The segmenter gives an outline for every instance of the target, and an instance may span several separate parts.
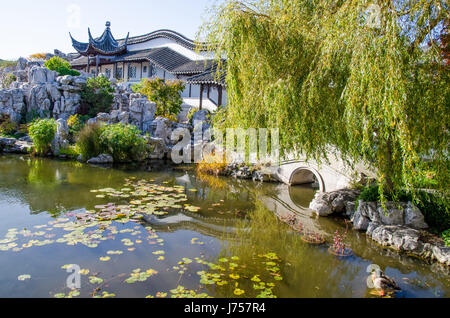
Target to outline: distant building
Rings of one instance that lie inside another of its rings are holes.
[[[78,55],[71,63],[73,68],[95,75],[102,73],[108,77],[127,82],[137,82],[144,78],[159,78],[167,80],[173,80],[177,79],[186,82],[186,88],[182,95],[186,104],[196,107],[213,110],[222,105],[226,105],[226,93],[224,76],[218,79],[215,78],[216,63],[212,58],[212,53],[207,51],[207,45],[203,43],[197,43],[176,32],[168,30],[155,31],[144,35],[132,37],[116,40],[112,34],[110,22],[107,22],[105,31],[100,37],[94,38],[88,28],[89,39],[87,43],[79,42],[70,35],[72,43]],[[200,48],[197,52],[196,47]]]

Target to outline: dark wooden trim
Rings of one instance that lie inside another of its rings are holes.
[[[218,87],[218,101],[217,105],[218,107],[222,106],[223,100],[223,90],[222,86],[218,86],[217,89]]]
[[[202,110],[203,104],[203,95],[204,85],[202,84],[200,84],[200,99],[199,110]]]

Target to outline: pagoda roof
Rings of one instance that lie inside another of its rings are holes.
[[[126,53],[127,49],[129,34],[129,32],[125,40],[120,43],[116,40],[112,34],[110,27],[111,26],[110,22],[106,22],[106,28],[102,35],[98,38],[93,38],[89,28],[88,27],[89,42],[87,43],[80,42],[74,39],[70,33],[69,33],[72,41],[72,45],[78,53],[84,56],[101,55],[107,56],[111,56]]]

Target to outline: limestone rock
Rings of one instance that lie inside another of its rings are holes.
[[[30,83],[33,84],[39,84],[55,82],[57,75],[57,73],[46,68],[47,67],[41,67],[35,66],[28,70],[28,78]]]
[[[419,209],[414,205],[410,202],[406,206],[404,220],[406,226],[416,229],[424,229],[428,228],[428,224],[425,221],[425,219],[423,215]]]
[[[378,216],[379,215],[381,219],[381,223],[387,225],[404,225],[404,210],[400,203],[392,202],[386,202],[386,209],[382,209],[384,208],[379,203],[377,207],[378,212]]]
[[[110,164],[114,162],[113,157],[110,155],[106,154],[102,154],[97,157],[92,158],[87,161],[88,164]]]
[[[333,210],[330,204],[325,200],[319,197],[321,195],[317,193],[315,199],[311,202],[309,208],[314,211],[320,216],[328,216],[332,214]]]
[[[450,266],[450,247],[438,246],[434,246],[430,249],[432,249],[433,257],[439,262],[447,265]]]
[[[372,239],[378,243],[384,246],[389,246],[397,250],[404,251],[412,252],[417,251],[422,243],[419,240],[420,236],[420,232],[414,229],[408,228],[403,226],[387,225],[381,225],[373,230],[371,234]]]
[[[358,208],[358,210],[354,215],[352,220],[354,229],[360,231],[365,231],[368,229],[370,221],[370,219],[363,215],[362,214]]]

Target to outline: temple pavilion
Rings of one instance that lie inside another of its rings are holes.
[[[79,42],[70,35],[73,47],[77,51],[75,58],[71,63],[73,68],[96,76],[102,74],[111,79],[113,78],[125,82],[137,82],[144,78],[159,78],[167,80],[180,80],[186,82],[186,88],[182,95],[185,103],[191,106],[213,110],[222,105],[226,104],[226,92],[224,75],[219,78],[215,75],[218,64],[212,59],[213,54],[208,51],[206,43],[197,43],[176,32],[168,30],[160,30],[138,36],[130,37],[129,34],[124,38],[116,40],[111,31],[111,23],[107,21],[105,30],[100,37],[94,39],[88,27],[88,42]]]

